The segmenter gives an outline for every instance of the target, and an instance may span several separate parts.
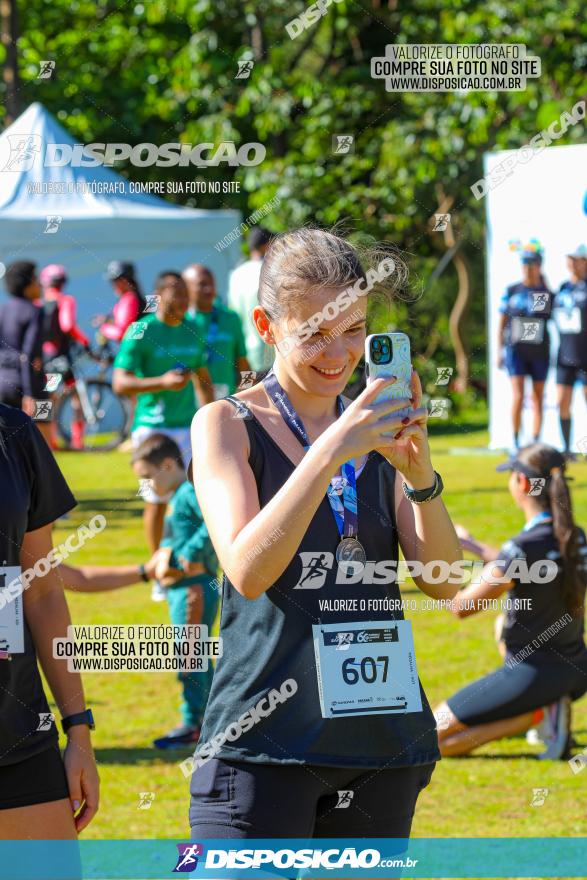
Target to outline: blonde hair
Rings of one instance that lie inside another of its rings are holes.
[[[383,294],[390,302],[406,282],[407,270],[396,249],[388,244],[353,244],[346,238],[333,231],[304,227],[294,231],[281,234],[273,238],[265,255],[260,277],[258,301],[270,319],[279,322],[292,313],[298,305],[319,289],[332,288],[343,288],[360,279],[365,279],[367,271],[386,258],[393,258],[395,269],[390,276],[374,286],[372,292],[375,296]]]

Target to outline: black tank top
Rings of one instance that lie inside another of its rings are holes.
[[[220,633],[224,648],[215,671],[196,756],[260,763],[329,765],[343,767],[397,767],[429,763],[440,759],[435,720],[420,684],[423,711],[417,713],[372,715],[326,719],[321,715],[311,624],[355,621],[404,619],[401,611],[324,610],[324,600],[357,599],[402,599],[396,583],[379,585],[336,585],[336,564],[326,574],[326,580],[318,589],[294,589],[303,575],[302,553],[314,557],[335,552],[340,536],[326,495],[316,512],[293,559],[274,585],[253,602],[243,597],[224,576]],[[394,504],[395,470],[379,453],[371,452],[357,480],[359,527],[358,536],[369,560],[398,560],[398,544]],[[265,506],[292,474],[294,466],[250,411],[244,420],[250,443],[249,462],[255,477],[261,507]],[[261,718],[253,709],[274,689],[279,692],[285,682],[293,679],[298,685],[294,694],[273,706],[273,711]],[[220,748],[209,748],[216,737],[217,744],[227,730],[229,734]],[[239,400],[237,408],[243,414],[243,403]]]

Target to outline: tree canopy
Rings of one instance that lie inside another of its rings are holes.
[[[18,0],[18,45],[21,109],[39,99],[80,142],[148,142],[257,141],[266,145],[267,157],[259,167],[205,169],[117,168],[133,179],[238,179],[242,192],[228,196],[210,194],[180,201],[200,207],[237,206],[246,216],[278,195],[280,203],[266,223],[277,231],[308,222],[329,225],[344,221],[348,228],[395,244],[408,255],[416,300],[410,307],[398,306],[398,318],[413,321],[414,348],[425,353],[435,333],[439,352],[447,352],[448,315],[455,298],[457,282],[453,264],[430,286],[430,276],[448,246],[445,236],[431,231],[430,219],[444,200],[450,207],[454,239],[467,262],[472,294],[467,336],[471,351],[482,353],[484,343],[483,254],[483,200],[475,200],[469,187],[482,175],[482,155],[492,149],[518,148],[584,97],[587,65],[585,10],[580,0],[512,0],[456,0],[443,4],[429,0],[342,0],[330,4],[316,23],[291,40],[285,25],[309,7],[301,0],[262,2],[223,0],[145,0],[132,6],[120,0],[25,0]],[[490,43],[521,43],[541,59],[542,73],[521,92],[388,93],[383,81],[370,77],[371,57],[384,55],[387,43]],[[354,152],[335,155],[331,138],[338,133],[354,135]],[[574,125],[558,143],[573,143],[584,138],[584,125]],[[56,61],[51,79],[37,79],[41,60]],[[249,78],[236,78],[239,61],[254,62]]]

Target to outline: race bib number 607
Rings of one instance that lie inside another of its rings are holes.
[[[354,715],[419,712],[422,706],[410,621],[384,621],[376,622],[323,624],[313,625],[313,634],[319,694],[323,718],[333,718]]]

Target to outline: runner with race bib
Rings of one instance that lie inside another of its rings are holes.
[[[498,368],[505,366],[511,379],[512,391],[512,418],[514,449],[518,449],[523,403],[525,377],[530,376],[532,383],[533,423],[532,434],[534,442],[538,441],[542,424],[544,383],[547,375],[549,363],[550,341],[547,326],[552,311],[552,295],[542,276],[543,248],[535,238],[523,246],[517,241],[510,244],[511,249],[520,252],[522,267],[522,281],[508,287],[502,296],[499,308],[500,316],[498,334]]]
[[[364,350],[368,277],[356,251],[346,240],[325,231],[305,229],[274,238],[264,261],[254,319],[260,337],[277,351],[274,366],[264,380],[232,397],[201,408],[192,424],[193,476],[198,499],[224,574],[220,635],[224,648],[217,664],[199,743],[192,762],[190,819],[193,839],[281,837],[408,837],[418,794],[428,783],[439,755],[435,721],[419,679],[410,622],[404,619],[396,573],[373,577],[373,566],[385,561],[393,570],[401,548],[406,560],[453,562],[461,557],[457,536],[440,496],[443,484],[431,465],[419,378],[413,374],[410,398],[376,403],[377,395],[396,380],[377,379],[352,403],[341,396]],[[434,598],[452,598],[457,587],[444,583],[426,584],[417,578],[418,587]],[[360,291],[353,305],[332,317],[332,303],[355,284]],[[319,312],[322,316],[310,339],[295,331]],[[341,791],[350,803],[344,810],[335,809]]]

